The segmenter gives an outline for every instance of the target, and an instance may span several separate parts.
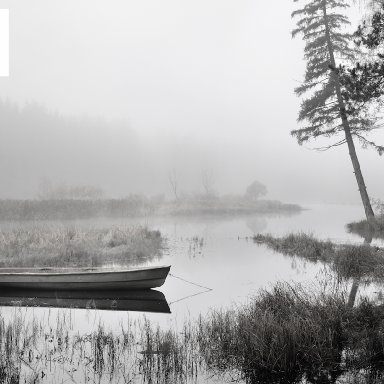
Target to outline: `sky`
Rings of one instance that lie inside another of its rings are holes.
[[[311,150],[321,144],[314,142],[300,147],[289,132],[299,126],[296,121],[300,102],[292,90],[301,82],[304,73],[303,44],[300,39],[291,40],[291,31],[295,25],[290,16],[296,5],[293,1],[264,2],[245,0],[65,0],[24,0],[12,1],[0,0],[0,8],[10,8],[10,77],[0,77],[0,97],[22,106],[26,103],[38,103],[59,116],[106,121],[94,132],[77,124],[77,132],[68,133],[61,147],[52,152],[39,150],[62,135],[54,126],[49,135],[37,127],[29,127],[37,149],[24,157],[21,152],[29,153],[28,143],[20,147],[16,136],[11,141],[5,131],[2,141],[0,197],[24,198],[34,196],[40,178],[47,177],[54,181],[72,184],[89,184],[101,187],[111,196],[123,196],[129,193],[171,194],[168,175],[174,169],[180,176],[180,187],[186,191],[202,191],[201,176],[205,171],[211,173],[215,189],[222,194],[242,193],[255,178],[267,185],[269,198],[295,202],[328,202],[359,203],[359,194],[346,147],[339,147],[326,152]],[[383,159],[372,151],[357,149],[369,193],[374,197],[384,198]],[[376,138],[384,144],[384,135],[381,131]],[[360,17],[357,10],[351,13],[356,21]]]

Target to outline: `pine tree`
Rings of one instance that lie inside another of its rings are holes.
[[[302,102],[298,118],[299,122],[308,123],[304,127],[290,132],[301,144],[317,137],[329,137],[342,135],[342,139],[324,149],[343,144],[347,144],[354,171],[367,219],[375,218],[370,202],[356,152],[353,137],[364,141],[364,135],[371,130],[376,120],[371,117],[367,108],[347,109],[340,80],[340,76],[336,61],[353,60],[356,54],[355,50],[351,47],[352,35],[343,32],[344,27],[349,24],[348,18],[340,12],[348,6],[345,0],[310,0],[303,8],[293,12],[291,17],[298,17],[297,27],[292,33],[293,38],[298,34],[302,35],[305,42],[304,56],[307,61],[304,83],[294,90],[298,96],[311,92],[310,96]]]
[[[363,62],[357,62],[352,68],[345,65],[339,66],[340,80],[343,87],[343,96],[348,109],[361,109],[362,107],[371,106],[371,108],[381,109],[384,104],[384,5],[384,0],[376,1],[374,9],[369,21],[364,21],[363,23],[354,34],[354,41],[357,46],[364,49],[366,55],[360,55]],[[374,148],[381,156],[384,152],[384,147],[367,140],[366,145]]]

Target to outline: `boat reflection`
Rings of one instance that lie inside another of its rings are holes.
[[[162,292],[154,290],[146,290],[86,291],[54,291],[23,289],[4,289],[0,291],[0,306],[40,307],[67,308],[81,308],[103,310],[126,311],[154,312],[159,313],[171,313],[169,306]]]

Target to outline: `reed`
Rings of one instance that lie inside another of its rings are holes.
[[[363,300],[353,308],[347,306],[344,291],[338,287],[333,291],[311,290],[304,286],[279,283],[270,290],[262,290],[245,305],[219,310],[210,311],[196,321],[186,321],[181,330],[161,328],[145,318],[128,322],[126,327],[112,331],[100,324],[95,331],[83,334],[73,333],[73,323],[60,312],[54,324],[49,325],[34,321],[28,324],[18,310],[8,322],[0,314],[0,368],[1,382],[7,383],[26,382],[42,383],[61,382],[186,383],[202,383],[205,377],[214,377],[220,380],[242,380],[248,383],[290,383],[307,382],[320,383],[347,382],[376,383],[384,371],[384,308]]]
[[[26,267],[30,266],[51,267],[101,266],[110,264],[130,265],[160,257],[164,242],[159,231],[151,231],[145,227],[117,226],[101,229],[81,229],[81,228],[44,225],[37,225],[30,227],[19,227],[6,231],[0,231],[0,252],[1,256],[0,267]]]
[[[331,259],[335,252],[335,245],[328,241],[317,240],[313,235],[301,232],[297,234],[289,234],[280,238],[276,238],[269,234],[256,234],[253,238],[254,242],[265,244],[272,249],[287,255],[295,256],[299,256],[312,261],[327,261]]]
[[[339,277],[344,279],[365,277],[379,279],[384,277],[384,250],[380,248],[371,246],[367,244],[360,245],[334,244],[330,241],[318,240],[312,234],[299,233],[297,234],[292,234],[279,238],[270,235],[258,234],[253,237],[254,241],[259,244],[264,244],[275,251],[286,255],[299,257],[312,262],[321,262],[329,264]]]
[[[379,238],[384,239],[384,213],[377,215],[374,219],[368,220],[360,220],[362,221],[347,223],[346,227],[349,233],[355,233],[366,239],[369,241],[374,238]]]
[[[295,382],[305,375],[309,377],[317,374],[326,366],[331,371],[336,370],[340,361],[340,347],[341,339],[340,330],[342,315],[345,310],[344,300],[340,297],[332,298],[331,297],[310,295],[300,286],[293,287],[286,284],[279,284],[274,287],[272,291],[263,291],[247,305],[234,311],[215,312],[208,318],[199,322],[200,338],[205,341],[200,345],[203,354],[209,367],[215,370],[232,369],[240,371],[246,381],[250,383],[269,382]]]

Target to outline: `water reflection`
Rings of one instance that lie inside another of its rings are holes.
[[[247,219],[246,220],[246,226],[255,234],[261,232],[266,229],[267,225],[267,219],[264,217],[251,217]]]
[[[163,313],[171,313],[170,309],[166,299],[162,292],[154,290],[100,291],[66,291],[64,290],[56,291],[21,289],[7,289],[0,292],[0,306],[31,307],[71,308],[77,308],[101,310],[124,311],[133,311]]]
[[[363,238],[365,242],[370,244],[373,240],[377,240],[382,243],[384,241],[384,237],[382,224],[378,225],[373,225],[364,221],[359,222],[354,222],[346,224],[346,228],[349,233],[355,234]]]

